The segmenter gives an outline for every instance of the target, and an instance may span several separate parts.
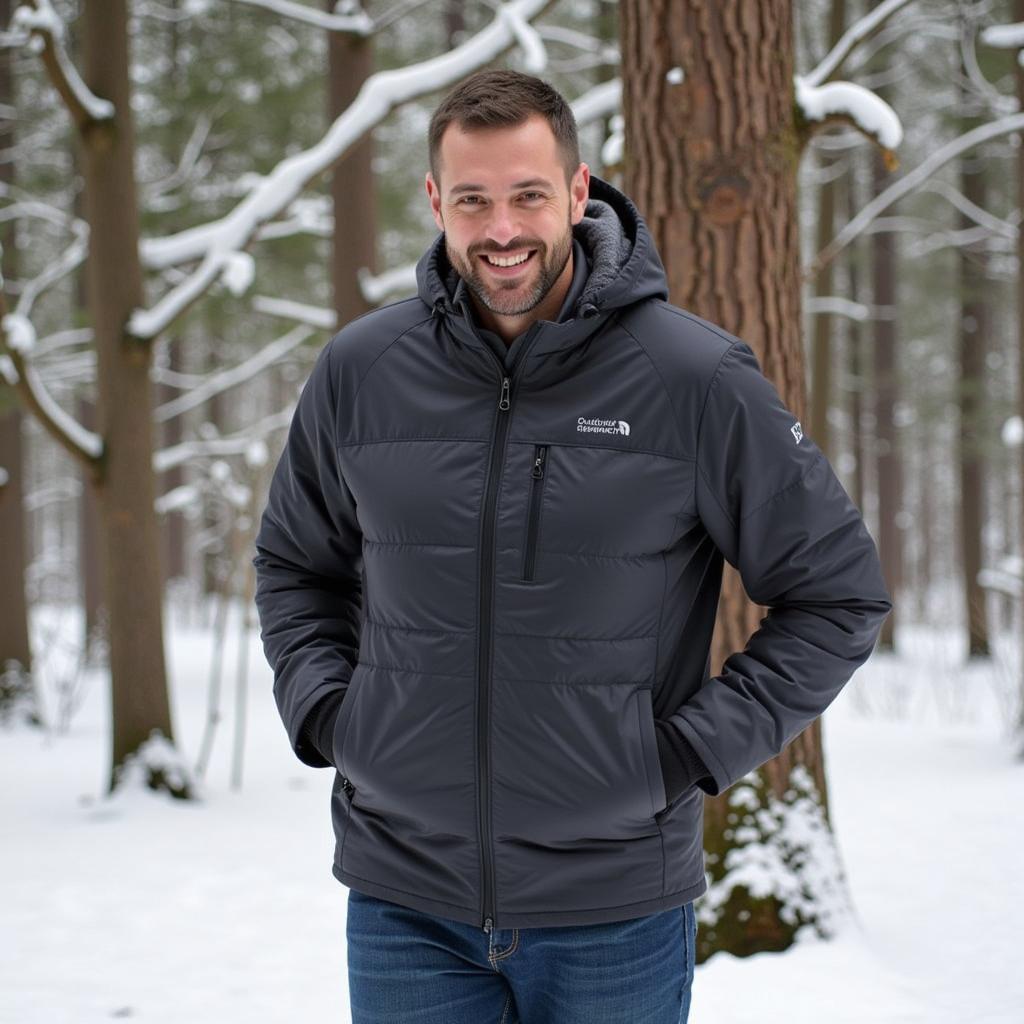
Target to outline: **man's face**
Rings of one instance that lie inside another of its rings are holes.
[[[536,114],[517,127],[464,131],[456,124],[450,124],[441,139],[438,184],[428,171],[425,184],[437,226],[444,232],[447,257],[478,301],[496,315],[511,317],[522,316],[540,305],[564,271],[572,248],[572,226],[582,218],[588,197],[589,168],[581,162],[569,187],[553,133],[546,119]],[[510,267],[495,266],[488,256],[509,260],[527,259]]]

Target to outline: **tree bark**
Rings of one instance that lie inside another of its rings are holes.
[[[961,315],[959,327],[960,385],[958,396],[960,411],[959,434],[960,513],[959,531],[962,574],[961,578],[969,659],[990,656],[985,589],[978,583],[978,575],[983,566],[982,535],[985,490],[984,423],[986,371],[985,357],[990,326],[986,242],[973,247],[959,247]],[[983,151],[974,150],[960,157],[961,190],[965,198],[981,209],[987,209],[985,159]],[[961,131],[965,132],[981,124],[982,118],[965,107],[961,116]],[[961,211],[958,218],[961,231],[970,228],[974,222]],[[967,89],[961,86],[961,105],[970,103]],[[967,70],[961,62],[961,73],[966,80]],[[974,31],[974,25],[965,25],[965,30]]]
[[[801,287],[796,174],[801,150],[795,123],[793,22],[790,0],[626,0],[620,6],[625,134],[624,187],[648,221],[666,269],[672,302],[718,324],[748,343],[789,408],[802,420],[806,412],[804,358],[801,335]],[[737,887],[711,921],[702,910],[697,957],[702,961],[719,949],[738,955],[787,948],[804,918],[797,912],[795,925],[783,919],[787,908],[776,895],[755,899],[745,887]],[[826,829],[829,818],[819,719],[755,774],[762,808],[793,804],[794,770],[804,768]],[[726,564],[712,653],[712,672],[719,672],[727,654],[743,648],[766,611],[748,599],[737,572]],[[727,855],[738,846],[730,821],[729,792],[706,801],[705,840],[712,886],[722,879]],[[683,82],[670,83],[665,76],[674,66],[684,69]],[[820,863],[802,870],[823,870]]]
[[[371,131],[333,167],[330,186],[334,213],[334,230],[332,236],[332,275],[334,299],[338,327],[371,309],[360,288],[358,273],[363,267],[372,274],[376,272],[376,195],[373,169],[374,139]],[[328,116],[332,121],[348,108],[374,69],[373,38],[330,32],[328,42],[329,66],[328,89]],[[325,0],[329,11],[334,7],[333,0]]]
[[[154,508],[153,437],[153,396],[150,380],[151,344],[128,337],[124,328],[132,310],[143,305],[136,187],[133,170],[134,138],[130,98],[126,0],[110,0],[105,5],[86,4],[78,20],[83,34],[83,80],[95,94],[110,101],[116,110],[113,119],[90,122],[81,134],[84,210],[90,229],[87,274],[88,307],[97,348],[98,426],[105,446],[96,479],[100,510],[104,588],[108,612],[112,695],[112,756],[109,790],[115,789],[123,763],[157,730],[173,744],[163,645],[158,524]],[[187,795],[158,773],[147,775],[147,784]]]
[[[22,416],[16,396],[6,384],[0,382],[0,580],[2,584],[0,606],[0,677],[11,663],[16,663],[20,675],[27,677],[32,667],[27,598],[25,588],[26,547],[23,496],[23,467]],[[14,180],[13,154],[16,143],[14,119],[0,119],[0,147],[10,156],[0,161],[0,181],[9,186]],[[14,109],[15,97],[12,64],[15,52],[13,48],[0,49],[0,100]],[[13,278],[16,259],[14,221],[0,224],[0,242],[3,246],[2,271],[5,281]],[[0,0],[0,25],[9,25],[12,10],[12,0]],[[0,701],[6,691],[0,685]]]

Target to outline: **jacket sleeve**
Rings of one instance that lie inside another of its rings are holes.
[[[331,764],[311,741],[310,730],[304,727],[310,711],[329,693],[346,692],[357,659],[362,605],[362,535],[356,516],[356,503],[341,474],[335,441],[337,409],[330,345],[321,352],[298,400],[283,452],[273,474],[255,543],[256,600],[265,655],[274,672],[274,696],[291,744],[300,760],[314,767],[327,767]]]
[[[720,675],[711,678],[668,718],[691,743],[714,777],[700,787],[715,796],[773,757],[825,710],[855,671],[868,658],[892,603],[884,582],[877,550],[858,510],[836,476],[826,456],[803,431],[759,366],[751,347],[737,339],[722,357],[708,391],[697,434],[696,510],[715,546],[739,573],[749,598],[769,609],[742,651],[730,654]]]

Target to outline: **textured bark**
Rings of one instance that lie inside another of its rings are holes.
[[[374,139],[370,131],[332,168],[331,191],[335,225],[332,237],[332,279],[338,327],[372,308],[363,296],[359,286],[358,271],[363,268],[372,273],[376,273],[376,198],[373,169]],[[366,80],[374,71],[373,39],[332,32],[329,36],[328,116],[333,121],[350,105]],[[328,11],[333,9],[333,0],[326,0]]]
[[[829,314],[821,312],[815,315],[813,320],[812,367],[809,426],[810,433],[820,448],[832,459],[835,455],[831,440],[827,413],[832,403],[832,338],[836,321]],[[821,252],[833,237],[838,183],[834,180],[822,183],[818,191],[818,210],[816,228],[816,251]],[[832,0],[829,29],[829,45],[836,43],[844,32],[846,16],[845,0]],[[832,295],[834,286],[834,261],[829,261],[816,276],[814,283],[814,294],[819,297]],[[819,163],[823,169],[829,167],[829,159],[822,153]]]
[[[90,123],[81,134],[84,211],[90,228],[87,274],[88,308],[95,336],[98,389],[97,424],[106,446],[95,480],[100,505],[104,590],[109,618],[110,666],[112,686],[112,758],[109,789],[115,788],[119,766],[146,741],[154,728],[173,743],[163,647],[158,523],[154,509],[153,438],[153,397],[150,382],[151,345],[126,336],[125,325],[132,310],[143,305],[142,275],[138,257],[138,210],[133,168],[134,135],[131,117],[126,0],[111,0],[106,5],[85,4],[78,21],[83,33],[83,78],[92,91],[115,105],[114,119]],[[165,785],[165,780],[153,777],[150,784]]]
[[[9,662],[16,662],[26,674],[31,671],[31,653],[28,619],[28,604],[25,589],[25,568],[27,556],[23,502],[23,476],[22,415],[16,397],[6,384],[0,383],[0,551],[0,676]],[[15,103],[12,64],[15,52],[12,48],[0,49],[0,101],[14,109]],[[5,281],[13,278],[16,258],[13,220],[0,225],[0,242],[3,246],[2,270]],[[12,155],[16,143],[15,121],[0,118],[0,148]],[[0,182],[10,185],[15,180],[13,159],[0,160]],[[8,26],[12,10],[12,0],[0,0],[0,24]]]
[[[1017,412],[1024,423],[1024,231],[1019,231],[1017,238],[1018,271],[1017,276],[1017,331],[1018,353],[1017,357],[1018,373]],[[1021,560],[1021,570],[1024,575],[1024,442],[1019,447],[1019,496],[1018,523],[1019,533],[1018,554]],[[1018,149],[1017,199],[1017,210],[1024,210],[1024,135],[1021,135],[1021,145]],[[1020,692],[1018,734],[1024,737],[1024,651],[1020,657]],[[1014,64],[1016,90],[1020,109],[1024,111],[1024,68],[1018,59]],[[1015,21],[1024,21],[1024,0],[1014,0]]]
[[[989,288],[985,245],[982,241],[978,246],[959,248],[961,312],[959,328],[960,386],[958,395],[960,409],[959,454],[960,496],[959,539],[962,571],[961,580],[967,632],[968,658],[990,656],[985,591],[978,581],[978,574],[983,567],[982,530],[984,518],[985,471],[983,422],[986,375],[985,359],[990,323],[988,310]],[[987,209],[985,158],[981,151],[970,151],[960,158],[961,190],[966,199],[981,209]],[[980,124],[982,119],[965,111],[961,121],[961,131],[966,132]],[[962,231],[974,226],[973,220],[960,211],[958,220]],[[967,70],[961,65],[961,72],[966,78]]]
[[[877,231],[872,234],[872,287],[874,308],[890,313],[874,320],[874,356],[877,481],[879,503],[877,540],[884,575],[891,593],[895,594],[902,583],[902,545],[896,522],[896,513],[900,506],[900,463],[894,419],[898,387],[896,356],[897,334],[896,308],[897,238],[893,233]],[[883,624],[876,649],[891,652],[895,647],[895,629],[899,601]],[[876,194],[890,184],[890,176],[880,155],[875,153],[872,162],[874,190]],[[888,215],[896,216],[892,208]]]
[[[625,134],[624,187],[648,222],[665,265],[672,302],[718,324],[749,344],[790,409],[803,421],[806,407],[801,322],[800,251],[795,187],[800,144],[794,121],[792,14],[790,0],[626,0],[620,6]],[[786,948],[792,941],[794,926],[784,921],[776,897],[756,899],[740,887],[712,923],[701,917],[698,959],[722,949],[738,955]],[[806,767],[827,819],[826,789],[819,719],[759,771],[761,795],[786,802],[793,768]],[[712,653],[711,673],[718,673],[727,655],[742,648],[767,610],[750,601],[735,570],[726,564]],[[734,847],[728,792],[706,802],[705,841],[712,884],[723,876],[725,855]],[[673,85],[665,76],[673,66],[684,69],[684,81]]]

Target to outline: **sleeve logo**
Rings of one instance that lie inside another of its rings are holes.
[[[795,443],[798,443],[802,440],[803,434],[800,422],[796,421],[790,429],[795,439]]]

